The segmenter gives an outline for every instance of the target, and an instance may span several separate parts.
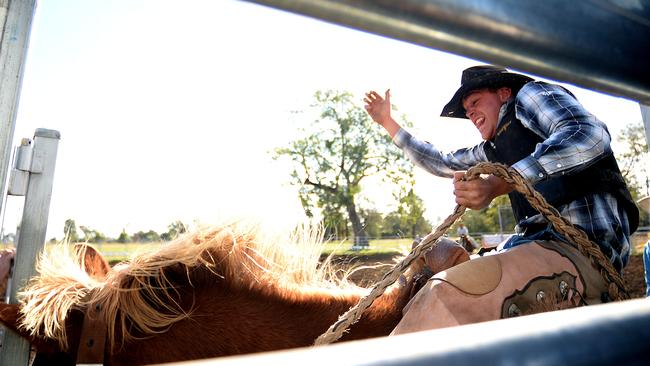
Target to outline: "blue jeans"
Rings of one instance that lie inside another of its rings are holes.
[[[516,246],[538,240],[550,240],[566,242],[569,242],[560,234],[549,224],[545,229],[529,234],[515,235],[508,239],[499,250],[512,248]]]
[[[646,284],[646,296],[650,298],[650,271],[649,273],[650,267],[650,241],[649,241],[645,244],[643,254],[644,271]]]

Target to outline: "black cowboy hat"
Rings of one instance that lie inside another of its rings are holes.
[[[513,96],[525,84],[533,80],[532,78],[519,74],[510,72],[502,67],[490,65],[480,65],[471,67],[463,71],[461,79],[461,86],[442,110],[441,117],[467,118],[462,104],[462,100],[467,93],[474,90],[485,88],[489,88],[510,87],[513,91]]]

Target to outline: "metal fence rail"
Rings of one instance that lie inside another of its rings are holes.
[[[647,66],[650,58],[650,5],[648,1],[622,1],[590,0],[576,1],[554,0],[536,1],[524,0],[274,0],[249,0],[262,4],[365,31],[506,66],[552,79],[574,83],[581,86],[624,97],[650,106],[650,70]]]
[[[600,305],[542,314],[411,334],[280,352],[190,362],[194,366],[213,365],[229,366],[250,365],[309,365],[315,363],[345,365],[431,365],[539,365],[647,365],[650,361],[650,356],[647,351],[647,341],[650,336],[650,300],[638,299],[619,303]]]

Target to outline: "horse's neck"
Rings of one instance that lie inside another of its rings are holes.
[[[273,334],[273,339],[285,344],[275,343],[283,348],[309,346],[347,311],[358,303],[361,298],[367,291],[360,289],[351,289],[347,290],[327,290],[289,291],[283,294],[266,294],[262,296],[254,295],[250,298],[251,304],[247,306],[252,317],[257,319],[246,319],[246,323],[250,322],[262,324],[274,328],[267,330],[268,334]],[[375,300],[372,306],[365,311],[361,319],[350,330],[342,340],[361,339],[388,335],[401,319],[401,310],[406,303],[407,297],[403,290],[395,289]]]
[[[339,318],[343,314],[358,303],[365,291],[351,291],[344,295],[324,293],[314,297],[305,299],[302,308],[301,320],[296,320],[296,324],[304,331],[308,331],[307,341],[311,345],[315,339],[329,329]],[[362,339],[388,335],[401,319],[401,310],[406,302],[401,290],[395,290],[383,295],[374,301],[372,306],[366,310],[360,320],[351,327],[341,340]]]
[[[117,365],[122,358],[127,361],[136,354],[145,363],[157,363],[174,360],[215,357],[309,346],[337,320],[339,316],[356,304],[365,292],[361,290],[337,291],[304,291],[276,294],[267,291],[246,289],[236,290],[231,289],[226,292],[205,292],[195,294],[194,308],[188,320],[178,322],[165,333],[144,339],[126,346],[114,360]],[[368,338],[388,335],[401,317],[401,310],[407,299],[402,290],[381,296],[364,314],[361,320],[353,326],[343,340]],[[163,356],[166,351],[171,354]]]
[[[390,335],[388,334],[395,328],[402,317],[402,310],[406,305],[409,300],[412,281],[409,280],[406,286],[401,287],[395,286],[389,288],[381,297],[377,298],[369,308],[365,310],[361,318],[358,322],[351,326],[350,331],[342,336],[341,341],[370,338]],[[357,300],[354,305],[359,301]]]

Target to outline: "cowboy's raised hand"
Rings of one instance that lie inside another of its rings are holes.
[[[391,119],[391,115],[390,108],[391,110],[390,97],[390,89],[385,91],[385,96],[383,97],[378,93],[374,91],[367,92],[365,95],[364,102],[366,103],[364,107],[372,119],[376,122],[383,126]]]

